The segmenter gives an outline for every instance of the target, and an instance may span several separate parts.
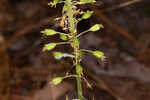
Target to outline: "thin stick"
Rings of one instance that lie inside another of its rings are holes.
[[[100,88],[102,88],[106,90],[107,91],[118,100],[124,100],[122,96],[121,96],[115,91],[114,90],[111,86],[108,85],[105,81],[101,79],[90,71],[86,68],[85,69],[85,73],[89,76],[95,81],[96,81],[96,85]]]
[[[142,0],[133,0],[129,1],[122,3],[121,4],[110,7],[111,8],[102,9],[102,13],[103,12],[111,11],[116,9],[125,7],[133,4],[139,2],[144,1]]]

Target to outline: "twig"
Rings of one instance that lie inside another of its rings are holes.
[[[119,8],[122,8],[133,4],[136,3],[143,1],[144,0],[133,0],[129,1],[122,3],[118,5],[113,6],[109,8],[102,9],[101,11],[104,12],[115,10]]]
[[[1,68],[0,73],[0,96],[1,100],[10,100],[11,96],[10,98],[11,94],[9,93],[11,92],[10,88],[11,90],[10,85],[10,69],[9,62],[9,58],[7,54],[7,50],[5,46],[5,41],[3,36],[1,34],[0,37],[0,48],[1,46],[0,51],[0,70]]]
[[[94,80],[95,80],[97,84],[96,85],[100,88],[102,88],[106,90],[107,91],[118,100],[124,100],[123,97],[122,97],[115,91],[114,90],[111,86],[108,85],[105,81],[101,79],[97,76],[91,72],[86,68],[85,69],[85,73],[89,76]]]
[[[121,27],[115,24],[107,17],[98,9],[97,8],[93,8],[93,10],[94,10],[96,15],[107,24],[112,27],[122,35],[129,39],[131,41],[138,47],[142,44],[140,43],[131,35]]]
[[[98,17],[99,18],[104,21],[104,22],[110,26],[115,30],[125,37],[126,38],[135,44],[135,46],[142,50],[144,47],[144,45],[138,41],[135,39],[137,38],[135,38],[126,31],[121,27],[116,24],[115,24],[107,17],[102,13],[104,12],[102,12],[97,8],[92,8],[92,9]],[[143,58],[145,58],[145,60],[150,60],[150,57],[147,55],[150,55],[150,48],[148,48],[146,49],[144,54],[142,53],[143,54],[139,56],[139,54],[140,52],[134,54],[138,57],[138,59],[143,61]],[[146,59],[145,57],[146,55]],[[149,64],[148,62],[147,64]]]

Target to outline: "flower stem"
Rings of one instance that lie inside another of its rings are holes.
[[[77,78],[76,76],[77,83],[78,95],[78,99],[81,100],[82,100],[82,96],[83,98],[82,93],[82,88],[81,81],[82,83],[81,79],[81,75],[78,74]]]
[[[77,36],[76,35],[76,29],[73,15],[72,2],[71,0],[66,0],[67,6],[67,13],[70,26],[69,29],[71,33],[69,34],[73,37]],[[82,96],[83,98],[82,93],[82,87],[81,74],[80,73],[76,73],[77,75],[76,79],[77,81],[77,86],[78,94],[78,98],[79,100],[83,100]],[[74,50],[75,56],[75,63],[76,65],[79,64],[79,47],[75,46],[72,46]]]
[[[79,37],[84,34],[88,32],[89,32],[89,30],[85,30],[87,31],[84,31],[77,35],[76,37]]]
[[[80,51],[82,51],[92,53],[94,51],[85,49],[80,49]]]
[[[77,75],[67,75],[69,76],[65,76],[64,78],[75,77],[77,77]]]
[[[68,44],[70,43],[68,42],[60,42],[55,44],[58,44],[56,45]]]
[[[61,34],[69,36],[69,34],[64,33],[60,32],[56,32],[61,35]]]

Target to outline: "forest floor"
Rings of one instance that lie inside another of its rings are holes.
[[[80,32],[85,30],[92,26],[93,24],[100,23],[104,25],[104,27],[101,31],[93,33],[89,33],[85,35],[80,39],[82,48],[94,50],[98,49],[104,52],[107,59],[103,62],[88,54],[83,57],[82,65],[83,65],[85,69],[84,71],[85,77],[83,81],[83,89],[85,100],[150,100],[150,64],[150,1],[148,0],[97,0],[97,3],[89,7],[89,5],[82,7],[83,10],[91,8],[95,12],[91,19],[81,21],[78,26],[78,31]],[[59,14],[61,7],[59,4],[57,9],[51,8],[47,5],[48,0],[1,0],[0,3],[0,96],[1,100],[71,100],[77,98],[76,89],[76,81],[73,79],[65,80],[62,84],[55,86],[51,86],[49,83],[53,76],[59,75],[63,75],[67,72],[73,72],[72,63],[69,58],[59,61],[55,60],[52,56],[52,52],[42,52],[43,44],[54,41],[61,41],[56,37],[46,37],[41,34],[40,31],[46,28],[52,28],[56,30],[60,30],[59,23],[54,21],[54,17],[62,16]],[[71,50],[68,46],[62,46],[55,49],[63,52],[67,52]]]

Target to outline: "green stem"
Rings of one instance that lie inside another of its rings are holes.
[[[77,77],[77,75],[67,75],[69,76],[65,76],[64,78],[75,77]]]
[[[70,43],[68,42],[60,42],[55,44],[58,44],[56,45],[68,44]]]
[[[77,78],[76,76],[77,83],[78,97],[79,100],[83,100],[82,90],[82,86],[81,73],[77,73],[77,72],[76,70]],[[76,68],[79,63],[79,58],[78,54],[79,52],[79,48],[75,48],[75,52],[76,54],[75,58],[76,62],[75,60],[76,66]]]
[[[78,51],[82,51],[92,53],[94,51],[91,50],[81,49]]]
[[[69,36],[69,34],[58,32],[57,33],[61,35],[62,34],[68,36]]]
[[[70,26],[69,29],[71,33],[69,34],[73,37],[77,36],[76,35],[76,29],[73,15],[72,2],[71,0],[66,0],[67,6],[67,13]],[[76,73],[77,75],[76,79],[77,81],[77,86],[78,94],[78,98],[79,100],[83,100],[82,96],[83,98],[82,93],[82,87],[81,74],[80,73]],[[79,47],[75,46],[73,46],[73,47],[75,54],[75,61],[76,65],[79,64]]]
[[[87,31],[84,31],[77,35],[76,37],[79,37],[84,34],[88,32],[89,32],[89,30],[85,30]]]
[[[82,90],[82,86],[81,81],[82,83],[81,79],[81,75],[78,74],[77,78],[76,76],[77,83],[78,95],[78,99],[81,100],[83,99]]]

